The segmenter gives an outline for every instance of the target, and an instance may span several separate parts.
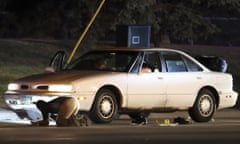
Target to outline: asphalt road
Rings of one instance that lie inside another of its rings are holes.
[[[73,143],[80,144],[104,144],[139,144],[137,143],[146,144],[195,144],[236,144],[240,143],[240,110],[230,109],[229,110],[219,111],[217,113],[212,121],[207,123],[198,123],[192,122],[188,124],[170,125],[164,125],[163,123],[166,118],[172,121],[172,119],[180,116],[183,117],[187,117],[187,113],[181,112],[170,114],[154,114],[150,116],[148,125],[142,126],[134,126],[130,124],[130,119],[126,116],[120,116],[120,119],[114,121],[110,124],[99,125],[93,124],[87,127],[86,126],[80,127],[57,127],[53,126],[47,127],[33,127],[25,123],[14,123],[0,122],[0,143],[11,143],[18,144],[23,143],[25,144],[32,143],[51,144],[49,143],[64,144],[69,144]]]

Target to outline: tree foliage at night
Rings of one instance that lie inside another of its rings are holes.
[[[153,39],[154,45],[161,45],[160,41],[168,40],[169,36],[170,36],[174,39],[182,41],[194,41],[200,39],[205,39],[209,36],[221,30],[207,18],[211,17],[239,17],[240,7],[240,0],[106,0],[106,4],[104,6],[87,36],[93,42],[112,35],[116,30],[116,25],[121,24],[129,25],[130,24],[135,24],[139,25],[146,24],[152,26]],[[21,38],[25,37],[38,38],[65,39],[74,39],[78,38],[96,9],[101,0],[33,0],[0,0],[0,18],[2,19],[0,22],[0,37],[14,37]]]

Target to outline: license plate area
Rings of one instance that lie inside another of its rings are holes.
[[[33,104],[32,100],[32,96],[8,96],[7,100],[6,98],[6,102],[7,104],[18,105],[28,105]]]
[[[10,105],[32,105],[36,103],[37,101],[42,100],[47,102],[52,100],[58,97],[56,96],[39,96],[33,95],[35,96],[29,95],[7,95],[9,96],[5,96],[5,102]]]

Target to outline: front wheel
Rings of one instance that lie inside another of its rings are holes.
[[[117,102],[115,96],[113,92],[107,89],[101,89],[97,94],[95,99],[94,104],[89,114],[90,119],[94,122],[97,123],[110,123],[114,118],[117,112],[117,108],[118,108]]]
[[[189,114],[194,121],[199,122],[207,122],[211,120],[215,112],[216,108],[216,102],[215,98],[213,94],[210,90],[206,89],[203,89],[198,95],[198,96],[192,108],[189,109]]]

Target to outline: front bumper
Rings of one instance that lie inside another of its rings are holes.
[[[30,95],[10,95],[6,94],[8,95],[4,95],[5,102],[11,109],[16,110],[22,109],[25,108],[34,108],[36,107],[35,104],[37,101],[42,100],[48,102],[52,100],[57,98],[59,96],[46,96]]]
[[[8,106],[9,107],[20,116],[23,117],[25,117],[31,120],[41,119],[42,118],[42,114],[41,113],[38,109],[35,104],[37,101],[42,100],[48,102],[54,99],[58,98],[58,96],[48,96],[30,95],[19,95],[9,94],[5,94],[4,96],[4,100],[5,102]]]

